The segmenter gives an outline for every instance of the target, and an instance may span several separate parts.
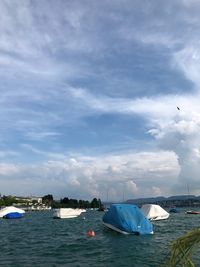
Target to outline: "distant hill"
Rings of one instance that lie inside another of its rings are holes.
[[[178,196],[162,197],[164,196],[154,197],[146,198],[130,199],[125,202],[128,203],[133,203],[137,204],[144,203],[155,203],[163,201],[167,201],[176,200],[178,201],[190,199],[200,199],[199,195],[198,197],[194,195],[176,195]]]
[[[123,203],[134,204],[140,207],[141,206],[144,204],[157,204],[163,207],[170,207],[174,206],[179,207],[200,207],[200,196],[190,195],[178,195],[174,196],[166,197],[161,196],[157,197],[142,198],[134,199],[129,199]],[[104,206],[108,208],[113,202],[103,202]]]
[[[179,195],[177,196],[171,196],[166,199],[171,200],[180,200],[191,199],[200,198],[194,195]]]
[[[146,198],[130,199],[125,202],[128,203],[137,203],[135,204],[140,203],[146,203],[146,202],[150,203],[154,203],[160,201],[166,200],[166,198],[161,196],[160,197],[150,198]]]

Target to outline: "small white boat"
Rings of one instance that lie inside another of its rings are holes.
[[[190,211],[186,211],[186,214],[194,214],[197,215],[195,214],[200,214],[200,211],[188,210]]]
[[[65,208],[59,208],[61,209],[56,209],[54,213],[54,218],[60,219],[69,218],[73,218],[78,217],[81,213],[87,211],[83,209],[79,209]]]
[[[13,206],[10,206],[6,207],[0,210],[0,218],[20,218],[24,215],[25,211],[21,209],[17,208]]]
[[[168,218],[170,214],[161,207],[159,205],[151,204],[144,204],[141,208],[141,210],[148,220],[149,219],[151,221],[163,220]]]

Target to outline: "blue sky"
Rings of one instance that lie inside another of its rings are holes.
[[[200,7],[199,0],[147,1],[51,1],[5,0],[0,2],[1,15],[0,20],[0,128],[0,182],[1,194],[7,194],[28,196],[33,195],[41,196],[50,193],[56,198],[67,196],[80,199],[89,199],[99,197],[104,200],[121,201],[124,193],[125,199],[151,196],[187,194],[187,184],[192,194],[200,195],[200,104],[200,51],[199,47],[200,21],[199,17]]]

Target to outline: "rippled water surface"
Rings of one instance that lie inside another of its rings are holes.
[[[12,220],[0,219],[1,226],[0,237],[0,266],[32,266],[36,267],[59,266],[79,266],[83,267],[90,266],[97,267],[116,266],[155,267],[160,266],[164,262],[169,251],[169,246],[171,241],[185,233],[192,228],[200,226],[200,215],[186,215],[182,209],[182,212],[177,214],[171,214],[169,219],[167,220],[154,223],[154,235],[147,236],[123,235],[105,228],[102,224],[102,219],[103,213],[96,211],[88,211],[77,218],[57,220],[53,219],[52,211],[26,213],[24,218]],[[90,229],[95,230],[96,237],[87,237],[86,233]],[[198,267],[198,254],[195,259]]]

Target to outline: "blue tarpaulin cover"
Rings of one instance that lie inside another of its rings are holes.
[[[14,219],[23,217],[23,214],[21,213],[16,212],[12,212],[10,213],[9,213],[4,216],[3,217],[3,218],[8,219]]]
[[[128,204],[113,204],[108,211],[104,214],[103,218],[103,222],[107,224],[109,224],[120,230],[128,233],[139,234],[152,234],[153,232],[153,226],[151,222],[147,219],[141,211],[136,205]]]

